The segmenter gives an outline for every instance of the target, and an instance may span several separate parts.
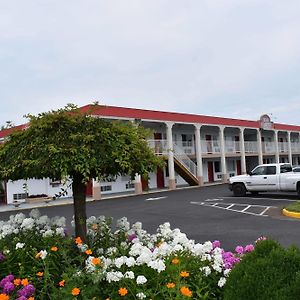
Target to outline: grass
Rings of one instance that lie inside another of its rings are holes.
[[[289,211],[294,212],[300,213],[300,201],[296,201],[298,202],[295,202],[286,207],[284,208]]]

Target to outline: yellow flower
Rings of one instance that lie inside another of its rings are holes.
[[[90,249],[88,249],[84,252],[88,255],[91,255],[92,254],[92,250]]]
[[[181,271],[180,274],[180,276],[186,278],[184,277],[189,277],[189,272],[185,271]]]
[[[171,262],[173,262],[171,263],[175,265],[180,263],[180,260],[177,258],[174,258],[174,260],[173,258]]]
[[[166,287],[167,285],[167,288],[171,289],[175,287],[175,284],[171,282],[167,283]]]
[[[55,252],[58,251],[58,247],[54,246],[52,248],[51,246],[51,251]]]
[[[75,296],[79,295],[80,293],[80,289],[78,288],[73,288],[72,291],[72,295]]]
[[[101,262],[102,261],[98,258],[93,258],[91,262],[92,262],[93,265],[99,265]]]
[[[192,292],[188,287],[184,286],[180,288],[180,291],[183,296],[192,297]]]
[[[41,277],[45,274],[42,272],[37,272],[36,275],[39,277]]]
[[[121,296],[125,296],[128,292],[129,291],[125,288],[120,288],[118,291],[119,295]]]

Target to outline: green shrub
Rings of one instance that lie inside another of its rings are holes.
[[[231,272],[225,286],[224,295],[224,300],[266,300],[270,299],[275,300],[295,300],[300,298],[300,249],[294,246],[285,249],[276,242],[271,240],[266,240],[258,243],[254,251],[246,255],[243,259]]]

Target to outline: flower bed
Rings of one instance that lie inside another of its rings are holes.
[[[84,244],[80,238],[69,236],[65,229],[65,219],[57,217],[51,219],[46,216],[40,216],[39,210],[32,210],[28,218],[23,214],[12,215],[7,223],[0,220],[0,299],[108,299],[217,299],[222,299],[224,283],[234,265],[239,262],[244,253],[253,251],[253,246],[237,247],[235,253],[225,251],[217,241],[201,244],[189,239],[178,229],[171,229],[169,223],[162,224],[158,228],[156,234],[149,234],[142,228],[142,224],[138,222],[131,226],[125,217],[116,222],[116,230],[112,230],[112,220],[103,216],[88,218],[88,243]]]

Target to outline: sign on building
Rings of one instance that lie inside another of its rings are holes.
[[[266,130],[270,130],[274,129],[274,124],[271,120],[269,116],[266,114],[265,114],[260,117],[260,128]]]

